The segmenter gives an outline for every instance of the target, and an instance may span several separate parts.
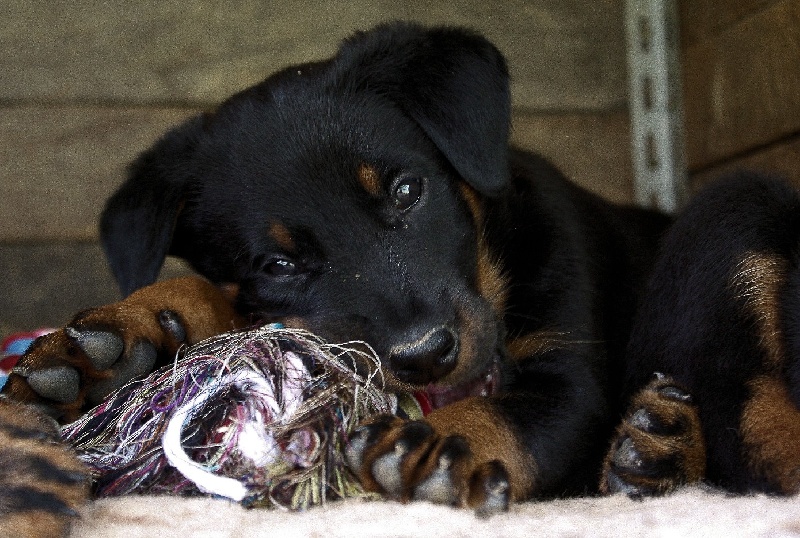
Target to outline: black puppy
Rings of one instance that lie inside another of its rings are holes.
[[[790,492],[799,486],[797,437],[770,430],[777,420],[797,425],[798,373],[797,298],[782,300],[784,288],[797,289],[797,195],[770,182],[743,182],[704,197],[670,233],[649,288],[646,284],[670,218],[653,212],[610,204],[569,183],[544,158],[507,148],[510,104],[506,66],[501,54],[483,38],[462,30],[392,23],[354,36],[328,61],[287,68],[167,134],[134,164],[130,177],[110,201],[102,220],[102,237],[114,272],[128,298],[120,303],[82,312],[63,330],[39,341],[23,360],[5,392],[17,399],[46,405],[63,420],[70,420],[117,386],[171,359],[177,347],[246,323],[278,320],[334,340],[364,340],[380,354],[389,389],[414,390],[434,408],[423,422],[383,416],[361,428],[348,449],[348,460],[365,487],[401,499],[424,499],[493,511],[515,499],[596,491],[660,492],[707,475],[723,484]],[[152,284],[167,254],[183,257],[203,276]],[[773,452],[789,438],[794,451]],[[738,439],[725,438],[728,428],[739,428]],[[707,340],[730,338],[740,335],[713,348]]]
[[[658,378],[636,396],[607,461],[608,483],[627,491],[663,491],[688,478],[703,476],[710,482],[738,492],[755,491],[794,493],[800,489],[800,252],[800,197],[796,190],[777,180],[740,173],[699,193],[666,236],[633,330],[626,357],[626,391],[628,395],[645,385],[651,372],[667,372],[680,383],[680,389]],[[624,479],[617,483],[615,473]]]

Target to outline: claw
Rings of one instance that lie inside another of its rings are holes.
[[[142,340],[134,344],[130,352],[126,368],[119,368],[120,372],[128,377],[126,382],[133,378],[141,376],[151,372],[157,359],[157,352],[154,346],[150,342]]]
[[[692,403],[692,396],[687,392],[675,386],[671,385],[667,385],[659,388],[658,391],[661,395],[667,398],[674,400],[688,403]]]
[[[59,366],[45,369],[32,371],[27,376],[27,381],[31,388],[42,397],[62,403],[68,403],[74,401],[78,398],[80,377],[78,371],[71,367],[67,366]]]
[[[639,488],[628,483],[623,480],[612,471],[609,471],[607,479],[608,481],[608,493],[614,494],[617,493],[621,493],[633,497],[640,496],[641,492]]]
[[[175,312],[171,310],[162,310],[159,314],[159,323],[163,330],[172,336],[176,343],[180,344],[184,342],[187,336],[185,328],[180,319],[179,315]]]
[[[111,332],[90,330],[82,331],[73,327],[66,327],[64,332],[79,345],[96,369],[101,370],[109,369],[120,357],[124,348],[124,344],[123,339]]]
[[[660,386],[656,386],[655,390],[663,396],[677,401],[681,401],[689,403],[692,402],[691,394],[680,388],[674,385],[670,384],[670,378],[665,374],[661,372],[654,372],[653,377],[654,384],[667,383]]]

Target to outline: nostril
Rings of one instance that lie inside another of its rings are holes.
[[[445,327],[440,327],[429,332],[417,341],[397,347],[390,353],[390,364],[393,371],[400,380],[409,383],[422,385],[430,383],[442,378],[455,368],[458,349],[458,342],[457,337],[453,331]]]

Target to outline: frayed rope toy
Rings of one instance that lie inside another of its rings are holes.
[[[134,381],[112,393],[101,405],[62,429],[62,438],[74,446],[93,474],[97,496],[112,496],[135,492],[218,495],[251,506],[279,506],[298,510],[339,498],[366,495],[345,465],[344,455],[348,437],[362,420],[376,414],[398,412],[398,397],[381,390],[379,361],[369,347],[360,342],[332,345],[307,332],[272,325],[212,338],[189,348],[179,360],[141,380]],[[412,398],[402,395],[400,408],[411,417],[420,413]],[[355,364],[369,365],[367,376],[357,374]]]

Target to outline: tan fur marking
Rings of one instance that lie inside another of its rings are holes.
[[[357,173],[357,178],[362,187],[373,197],[378,197],[381,193],[381,186],[380,175],[377,169],[373,166],[362,162],[359,166]]]
[[[506,347],[510,357],[515,360],[520,360],[545,353],[549,351],[563,347],[570,342],[565,339],[566,334],[553,331],[538,331],[511,339],[506,342]]]
[[[750,312],[758,322],[761,344],[767,356],[768,365],[774,368],[779,367],[783,364],[785,354],[784,345],[781,337],[779,300],[785,280],[786,270],[786,263],[783,259],[763,253],[750,252],[741,259],[731,283],[738,297],[745,301]]]
[[[742,414],[740,428],[747,459],[751,469],[777,486],[783,493],[792,494],[800,491],[800,412],[791,400],[785,384],[781,379],[763,376],[750,381],[751,398],[746,403]]]
[[[271,223],[268,232],[269,236],[284,250],[289,253],[296,253],[296,245],[288,228],[284,225],[280,223]]]
[[[473,380],[490,366],[485,350],[487,336],[495,333],[497,329],[494,317],[484,312],[474,312],[475,305],[459,303],[457,307],[457,319],[459,330],[459,351],[456,368],[447,378],[447,383],[455,385]],[[414,390],[414,387],[404,387],[408,390]]]
[[[236,300],[239,294],[240,289],[240,285],[237,283],[223,283],[218,285],[219,290],[225,299],[229,302],[233,304]]]
[[[480,197],[480,194],[472,187],[468,184],[463,182],[459,184],[459,189],[469,208],[471,214],[478,230],[482,229],[484,215],[483,208]]]
[[[488,300],[493,310],[498,317],[502,317],[504,313],[508,294],[508,279],[503,273],[501,264],[493,258],[488,248],[483,239],[479,239],[478,247],[477,270],[477,288],[481,296]]]
[[[458,185],[462,196],[466,202],[473,219],[478,237],[477,258],[478,290],[482,297],[489,301],[496,315],[501,316],[503,315],[507,298],[507,292],[508,280],[503,273],[501,263],[493,257],[483,236],[483,224],[484,214],[480,194],[468,184],[462,182]]]
[[[512,500],[521,500],[529,497],[534,491],[537,467],[533,458],[521,443],[510,425],[503,421],[488,399],[472,397],[433,411],[426,418],[441,436],[460,435],[467,440],[473,455],[473,462],[476,467],[493,460],[500,460],[509,474]]]

